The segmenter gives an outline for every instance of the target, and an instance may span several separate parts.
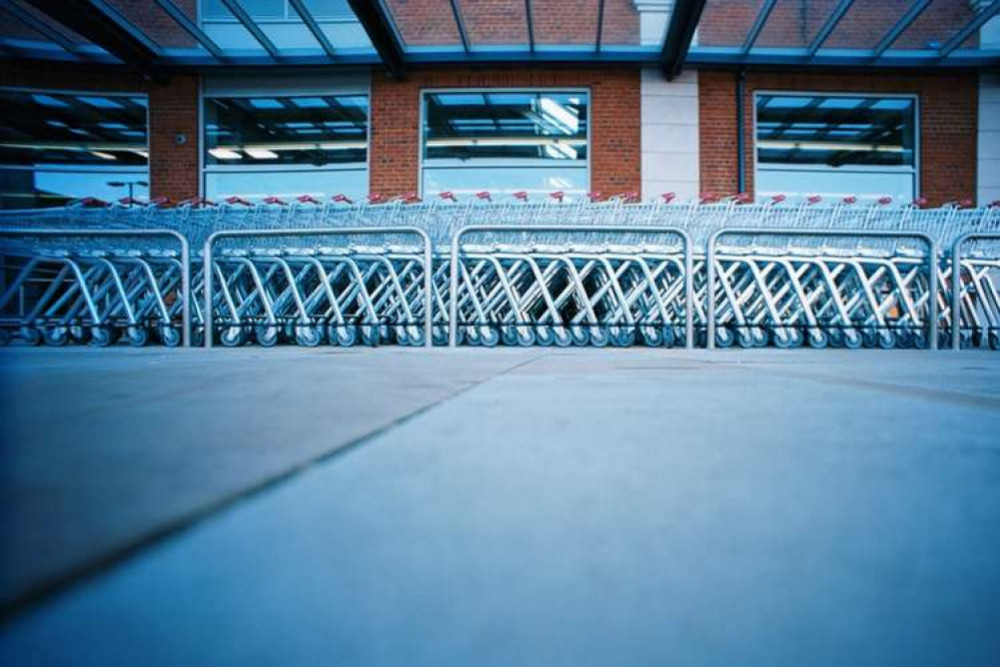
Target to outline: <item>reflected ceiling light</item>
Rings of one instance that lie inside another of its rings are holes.
[[[261,148],[245,148],[244,151],[251,157],[257,159],[275,159],[279,157],[278,154],[270,150]]]
[[[108,160],[112,161],[118,159],[113,155],[105,152],[92,150],[90,153],[95,156],[99,158],[104,160]]]
[[[217,159],[224,160],[237,160],[242,159],[242,155],[236,151],[225,148],[214,148],[209,150],[210,154]]]
[[[757,142],[760,148],[837,151],[887,152],[901,153],[905,150],[903,146],[895,145],[879,145],[859,143],[815,142],[775,141],[766,140]]]

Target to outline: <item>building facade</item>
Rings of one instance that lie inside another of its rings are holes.
[[[12,0],[2,6],[0,82],[0,207],[12,209],[59,205],[82,198],[245,199],[312,197],[476,196],[635,196],[648,200],[669,192],[683,198],[734,195],[876,199],[987,204],[1000,198],[1000,2],[960,0],[712,0],[697,2],[662,0],[118,0],[80,2]]]

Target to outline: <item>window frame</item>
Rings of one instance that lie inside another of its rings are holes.
[[[293,24],[304,25],[304,22],[287,0],[282,0],[284,8],[284,18],[259,18],[251,17],[255,23],[264,25],[279,24]],[[197,17],[199,25],[224,24],[241,24],[237,17],[205,17],[204,12],[205,0],[197,0]],[[313,18],[317,24],[357,23],[356,17],[348,16],[337,18],[321,17],[311,12]]]
[[[371,183],[371,103],[372,95],[370,80],[364,90],[359,89],[354,92],[346,92],[344,88],[332,85],[326,90],[318,89],[314,87],[288,88],[255,87],[221,92],[206,92],[204,84],[199,86],[198,122],[198,159],[200,171],[199,188],[201,196],[208,196],[208,176],[213,173],[237,174],[242,173],[285,173],[300,172],[304,173],[362,171],[365,175],[366,191],[370,193]],[[209,164],[206,158],[207,149],[205,116],[206,108],[206,100],[216,98],[248,98],[263,97],[286,98],[296,97],[341,96],[362,95],[367,98],[367,109],[365,143],[365,160],[362,167],[339,164],[320,167],[304,165],[259,165]],[[325,193],[332,195],[338,193]]]
[[[586,135],[587,155],[585,167],[577,167],[585,172],[585,194],[591,191],[591,184],[593,153],[592,133],[593,129],[593,94],[591,86],[546,86],[532,87],[528,86],[510,87],[445,87],[420,88],[419,95],[418,146],[417,176],[418,184],[418,197],[425,197],[425,126],[428,95],[453,93],[458,94],[518,93],[526,94],[547,93],[582,93],[586,95],[587,105],[587,130]],[[543,169],[547,167],[518,165],[515,159],[506,160],[502,158],[485,158],[503,161],[509,164],[493,164],[486,166],[470,166],[468,161],[454,160],[454,164],[438,165],[444,168],[453,168],[488,169],[517,167],[533,169]]]
[[[907,99],[913,101],[914,143],[913,150],[914,154],[913,167],[900,166],[857,165],[840,173],[892,173],[913,174],[913,200],[918,199],[921,195],[921,128],[920,94],[916,93],[880,92],[874,91],[826,91],[810,89],[803,90],[781,89],[754,89],[752,99],[752,144],[754,191],[754,198],[758,198],[759,175],[761,168],[758,158],[758,97],[769,96],[845,98],[884,99]],[[799,171],[817,173],[834,171],[829,167],[809,165],[787,165],[779,169],[783,171]],[[770,170],[764,166],[763,171]],[[812,194],[825,194],[821,192]]]
[[[138,174],[141,170],[144,174],[142,180],[150,184],[145,188],[150,196],[152,191],[151,172],[152,159],[150,121],[151,112],[149,94],[143,91],[115,91],[19,86],[0,86],[0,93],[6,92],[49,95],[92,96],[108,97],[141,98],[145,99],[145,121],[146,163],[144,168],[136,166],[121,166],[93,164],[85,164],[73,166],[39,166],[6,165],[0,162],[0,169],[23,171],[55,173],[79,173]],[[126,197],[128,192],[123,192],[121,196]]]

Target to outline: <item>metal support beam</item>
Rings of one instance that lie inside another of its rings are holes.
[[[747,35],[742,48],[742,53],[748,53],[753,47],[764,27],[773,9],[776,4],[777,0],[766,0],[764,6],[760,9],[753,25]]]
[[[450,3],[454,20],[457,28],[462,45],[465,53],[469,53],[469,41],[461,12],[456,0],[450,0]]]
[[[41,20],[35,15],[25,9],[13,0],[0,0],[0,8],[63,49],[63,50],[71,53],[80,54],[77,45],[50,24]]]
[[[280,60],[281,56],[280,52],[259,26],[245,10],[240,4],[238,0],[221,0],[222,2],[259,44],[267,51],[270,56],[276,60]]]
[[[605,1],[603,0],[599,0],[597,22],[597,32],[595,42],[595,50],[599,52],[601,50],[603,34],[604,13]]]
[[[808,48],[809,57],[814,56],[826,41],[852,5],[855,0],[841,0],[837,6],[816,35]]]
[[[661,67],[668,81],[674,79],[681,71],[697,26],[707,0],[676,0],[661,54]]]
[[[994,2],[985,9],[979,12],[972,21],[949,39],[939,50],[939,57],[945,58],[950,54],[977,31],[1000,11],[1000,0],[994,0]]]
[[[531,0],[525,0],[526,24],[530,52],[534,53],[535,48],[534,32]]]
[[[152,74],[154,62],[160,54],[159,47],[141,31],[127,20],[119,11],[102,0],[26,0],[53,20],[85,38],[136,70],[148,75]]]
[[[193,21],[171,0],[154,0],[159,7],[186,32],[200,44],[207,51],[218,59],[223,60],[225,56],[221,48],[210,38],[201,29],[197,24]]]
[[[311,13],[305,5],[303,0],[288,0],[293,7],[318,43],[329,58],[336,58],[336,53],[334,47],[320,27]]]
[[[389,17],[381,2],[374,0],[348,0],[350,7],[366,32],[388,72],[393,77],[400,78],[404,75],[405,71],[403,46],[392,25]]]
[[[885,52],[917,19],[931,3],[932,0],[917,0],[891,29],[885,34],[875,47],[873,59],[877,59],[882,56]]]

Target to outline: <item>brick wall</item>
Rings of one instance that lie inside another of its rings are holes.
[[[109,0],[109,4],[120,11],[125,18],[141,28],[145,34],[162,47],[194,47],[197,43],[188,33],[154,2],[150,0]],[[174,4],[190,19],[197,24],[198,20],[196,15],[197,5],[197,0],[174,0]]]
[[[640,190],[640,80],[638,71],[617,69],[582,70],[534,69],[491,69],[482,71],[462,70],[439,70],[410,73],[405,81],[393,81],[380,74],[373,74],[370,128],[370,190],[389,196],[418,190],[419,174],[418,170],[420,143],[419,112],[421,90],[425,88],[466,87],[507,87],[526,88],[571,87],[590,88],[591,148],[591,189],[608,194]]]
[[[776,4],[756,42],[757,47],[791,47],[802,48],[808,46],[838,4],[840,0],[782,0]],[[856,0],[825,43],[823,48],[873,48],[912,5],[912,0]],[[894,44],[894,48],[926,48],[930,42],[943,42],[972,19],[974,15],[968,0],[939,0],[932,3]],[[699,45],[741,45],[757,15],[761,3],[744,0],[715,0],[707,6],[698,31]],[[977,38],[973,36],[966,44],[974,47]]]
[[[747,74],[745,98],[746,174],[747,190],[752,193],[754,148],[753,127],[753,95],[756,90],[812,91],[916,94],[919,99],[920,194],[934,204],[975,196],[976,192],[978,79],[974,73],[953,73],[932,75],[852,72],[843,74],[751,72]],[[736,81],[734,72],[699,72],[700,177],[702,190],[718,193],[733,193],[737,191],[736,107],[735,99]]]
[[[531,7],[535,43],[542,45],[577,44],[592,44],[596,41],[598,8],[597,0],[533,0]],[[457,0],[464,25],[471,45],[509,44],[525,44],[528,40],[525,2],[521,0]],[[388,5],[404,40],[409,45],[456,45],[461,43],[449,0],[387,0]],[[639,44],[639,17],[632,0],[605,0],[602,42],[608,44]]]
[[[192,76],[173,76],[165,86],[149,82],[136,75],[106,73],[92,68],[47,63],[43,66],[13,63],[6,63],[0,70],[0,86],[103,92],[140,92],[148,94],[149,102],[150,183],[152,196],[166,196],[176,200],[197,196],[199,191],[198,152],[198,79]],[[174,136],[181,131],[188,137],[185,145],[175,145]]]

